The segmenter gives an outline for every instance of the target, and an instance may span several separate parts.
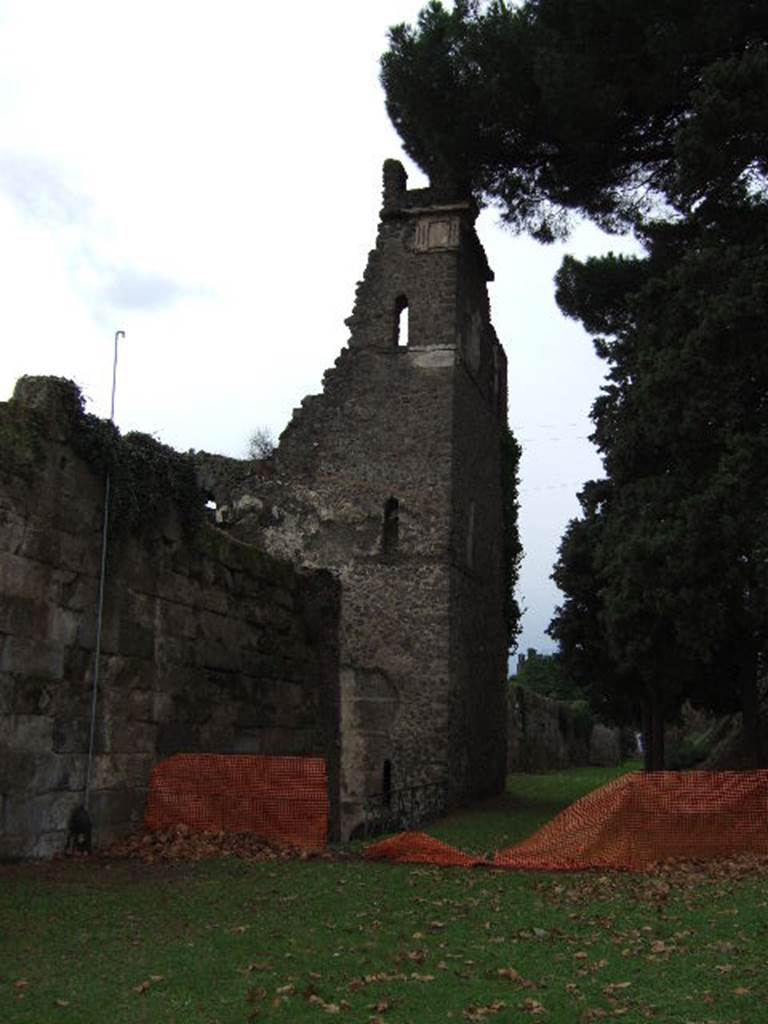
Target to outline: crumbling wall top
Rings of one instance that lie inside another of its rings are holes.
[[[382,219],[438,208],[460,209],[468,212],[473,222],[479,211],[469,188],[450,178],[434,178],[427,188],[407,189],[407,174],[402,164],[396,159],[386,159],[383,166],[383,202],[381,214]]]

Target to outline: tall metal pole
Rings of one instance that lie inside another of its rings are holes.
[[[84,807],[88,810],[90,793],[93,754],[95,742],[96,712],[99,681],[104,600],[108,539],[109,513],[111,482],[108,468],[105,480],[105,489],[103,514],[101,556],[97,610],[96,641],[94,661],[88,753],[86,768]],[[114,336],[114,349],[110,417],[110,422],[114,423],[117,363],[118,359],[118,340],[125,337],[125,331],[117,330]]]

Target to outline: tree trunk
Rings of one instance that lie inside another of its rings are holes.
[[[661,709],[661,703],[655,694],[642,703],[643,725],[644,759],[644,768],[645,772],[663,771],[665,767],[665,729],[664,716]]]
[[[766,766],[766,756],[760,712],[760,700],[757,673],[757,656],[750,651],[740,669],[740,682],[742,709],[742,724],[748,768],[762,768]]]
[[[646,700],[642,702],[642,725],[644,771],[649,772],[653,770],[653,757],[652,753],[653,743],[653,731],[651,727],[651,713],[650,702]]]
[[[664,715],[659,701],[655,698],[653,708],[653,712],[652,727],[654,735],[654,766],[652,770],[657,771],[665,771],[665,724]]]

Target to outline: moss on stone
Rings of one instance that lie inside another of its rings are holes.
[[[18,477],[27,481],[34,477],[45,462],[44,427],[39,414],[22,409],[12,401],[0,404],[0,474],[6,478]]]
[[[207,524],[199,533],[198,544],[202,551],[216,561],[232,569],[245,571],[261,579],[268,579],[290,590],[293,586],[295,571],[290,563],[279,560],[252,545],[237,540],[224,531]]]
[[[43,467],[47,443],[53,440],[66,441],[97,475],[109,474],[111,483],[111,534],[115,540],[128,534],[139,534],[162,523],[171,511],[175,512],[182,528],[188,536],[195,532],[204,519],[204,498],[197,484],[194,462],[190,455],[180,453],[144,433],[132,432],[123,436],[113,423],[85,412],[82,391],[73,381],[56,377],[22,377],[17,383],[12,401],[0,406],[0,454],[3,473],[29,478]]]

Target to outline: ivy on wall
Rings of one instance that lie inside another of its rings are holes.
[[[96,474],[110,477],[110,534],[114,540],[159,526],[171,511],[175,512],[183,531],[190,536],[204,519],[204,499],[197,483],[193,456],[178,452],[145,433],[131,432],[123,436],[113,423],[85,412],[82,391],[73,381],[57,377],[25,377],[19,381],[12,400],[0,406],[0,461],[5,475],[17,475],[27,479],[44,465],[47,438],[51,435],[50,416],[59,420],[73,449]]]

